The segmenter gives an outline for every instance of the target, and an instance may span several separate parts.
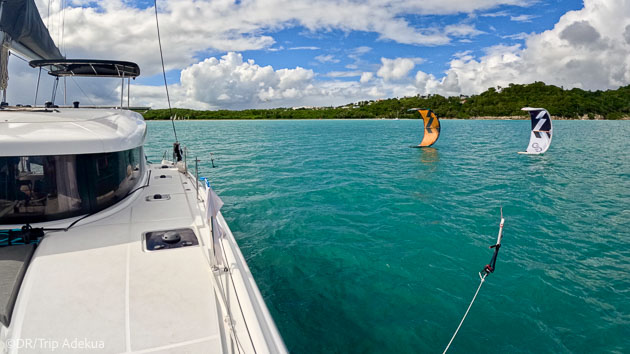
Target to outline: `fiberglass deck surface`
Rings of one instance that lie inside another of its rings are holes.
[[[38,248],[27,273],[16,305],[11,327],[12,336],[19,338],[45,338],[59,343],[77,338],[104,344],[100,352],[116,353],[125,352],[196,352],[203,346],[205,352],[222,352],[222,318],[213,286],[211,270],[201,245],[168,250],[148,252],[143,249],[142,236],[145,232],[175,228],[191,227],[205,244],[209,233],[200,216],[194,187],[183,183],[187,178],[173,168],[162,169],[154,164],[151,168],[150,185],[139,191],[129,206],[99,220],[82,222],[68,231],[48,234]],[[169,194],[170,198],[149,202],[146,197],[157,194]],[[160,175],[171,176],[159,179]],[[27,349],[19,352],[31,352]]]

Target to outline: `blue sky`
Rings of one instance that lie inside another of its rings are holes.
[[[232,109],[311,106],[334,106],[364,100],[428,94],[454,95],[479,93],[491,87],[540,81],[568,88],[577,87],[590,90],[615,89],[630,83],[630,0],[466,0],[158,0],[158,7],[168,80],[174,106],[204,109]],[[155,24],[153,1],[139,0],[52,0],[51,16],[42,13],[49,1],[35,0],[52,36],[68,57],[115,59],[135,61],[141,66],[142,74],[134,83],[132,102],[136,105],[164,107],[165,103]],[[115,83],[85,86],[80,94],[102,104],[114,102],[120,94]],[[35,75],[20,67],[25,82],[35,80]],[[9,93],[26,97],[29,91]]]

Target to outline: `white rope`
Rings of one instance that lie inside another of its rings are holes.
[[[478,288],[471,302],[468,307],[468,308],[451,339],[445,349],[443,353],[444,354],[447,352],[450,346],[455,338],[457,334],[468,314],[479,292],[481,287],[483,284],[488,273],[485,273],[482,278],[480,275],[481,280]]]

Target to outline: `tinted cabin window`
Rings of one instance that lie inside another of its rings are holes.
[[[55,220],[99,211],[108,207],[124,198],[130,190],[136,186],[143,173],[142,148],[118,152],[95,154],[43,156],[0,157],[0,224],[19,224]]]

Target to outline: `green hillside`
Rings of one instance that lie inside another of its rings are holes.
[[[407,111],[411,108],[431,108],[439,117],[448,118],[495,117],[514,116],[527,116],[520,108],[528,106],[546,108],[551,115],[571,119],[588,118],[619,119],[630,116],[630,85],[615,90],[601,91],[586,91],[579,89],[565,90],[557,86],[547,85],[542,82],[536,82],[531,84],[521,85],[511,84],[507,87],[491,88],[480,94],[469,97],[445,97],[436,95],[396,98],[374,101],[362,101],[338,107],[256,109],[233,111],[228,110],[202,111],[178,108],[173,110],[179,117],[190,119],[336,119],[359,118],[418,118],[417,113]],[[143,112],[145,120],[170,119],[169,109],[160,109]]]

